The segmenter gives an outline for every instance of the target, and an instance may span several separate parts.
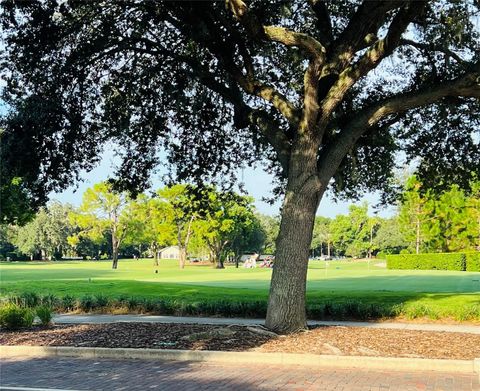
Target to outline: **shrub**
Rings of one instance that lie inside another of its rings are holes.
[[[109,298],[103,295],[95,295],[94,302],[95,300],[95,307],[106,307],[109,303]]]
[[[52,315],[53,315],[51,307],[44,305],[43,305],[36,308],[36,314],[39,319],[42,326],[47,326],[51,323]]]
[[[31,327],[33,323],[34,319],[34,315],[31,309],[27,308],[23,308],[13,303],[9,303],[0,309],[0,326],[11,330],[15,330],[24,327]]]
[[[439,317],[438,316],[432,309],[427,306],[423,304],[413,304],[405,307],[404,312],[404,316],[405,316],[409,319],[413,319],[427,317],[435,319]]]
[[[386,255],[387,255],[385,252],[381,251],[377,253],[376,256],[377,259],[386,259]]]
[[[66,311],[70,311],[74,309],[76,306],[76,301],[75,297],[69,295],[65,295],[61,300],[61,305],[62,309]]]
[[[40,302],[42,306],[47,306],[53,308],[57,306],[59,302],[59,299],[53,294],[47,294],[43,296],[42,296],[39,301]]]
[[[85,312],[88,312],[92,310],[96,307],[96,302],[94,297],[90,295],[84,295],[77,300],[77,307],[81,310]]]
[[[457,309],[456,313],[455,314],[455,319],[461,321],[476,320],[480,319],[480,305],[473,305],[469,306],[463,306]]]
[[[19,302],[18,304],[24,307],[35,307],[40,304],[40,298],[37,293],[31,292],[24,292],[19,295],[20,304]]]
[[[466,271],[475,272],[480,272],[480,252],[475,252],[477,253],[467,253],[466,256]]]
[[[466,267],[465,254],[461,253],[437,253],[433,254],[409,254],[387,255],[387,269],[426,270],[446,270],[465,271]]]

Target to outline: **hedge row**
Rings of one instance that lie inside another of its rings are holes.
[[[443,253],[421,254],[406,254],[388,255],[386,256],[388,269],[418,270],[446,270],[480,272],[480,253]]]
[[[466,256],[466,271],[475,272],[480,272],[480,253],[478,252],[476,253],[467,253]]]

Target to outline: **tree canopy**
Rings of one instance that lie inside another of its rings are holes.
[[[5,48],[2,57],[2,76],[7,82],[2,98],[11,109],[3,120],[2,161],[8,174],[1,192],[7,192],[14,178],[28,204],[35,206],[45,203],[49,191],[64,188],[76,180],[82,169],[90,170],[98,161],[103,145],[114,142],[123,160],[117,171],[116,186],[137,192],[147,186],[150,171],[159,163],[156,149],[165,149],[170,175],[181,180],[230,183],[237,167],[263,159],[268,169],[277,175],[279,191],[285,194],[267,317],[267,326],[285,333],[305,327],[305,278],[315,212],[324,193],[329,188],[338,196],[354,197],[368,189],[390,190],[396,152],[403,150],[408,160],[418,159],[417,172],[428,187],[445,187],[454,182],[466,188],[470,172],[480,172],[480,150],[474,134],[480,127],[480,33],[478,23],[480,4],[474,0],[324,1],[320,0],[275,2],[232,0],[222,2],[123,1],[107,2],[2,0],[1,19]]]

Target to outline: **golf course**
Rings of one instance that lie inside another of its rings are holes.
[[[159,266],[154,266],[152,259],[121,260],[117,270],[112,270],[110,261],[13,262],[0,264],[1,285],[0,294],[3,300],[19,300],[23,297],[33,297],[38,301],[46,300],[60,309],[81,311],[114,312],[121,310],[128,312],[177,313],[189,314],[262,316],[265,309],[272,270],[267,268],[245,269],[229,265],[223,270],[214,269],[211,265],[188,264],[184,270],[179,270],[177,260],[161,260]],[[311,261],[309,265],[307,289],[307,311],[312,318],[359,318],[363,319],[387,317],[445,319],[460,321],[480,321],[480,273],[450,271],[388,270],[380,260],[362,261]]]

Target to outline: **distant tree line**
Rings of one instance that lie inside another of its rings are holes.
[[[212,187],[200,190],[187,185],[176,185],[160,189],[152,195],[141,194],[133,200],[127,194],[113,191],[108,183],[103,182],[87,189],[78,208],[54,201],[38,212],[33,220],[23,226],[7,225],[0,226],[0,257],[15,259],[56,259],[74,257],[90,259],[112,259],[112,267],[117,267],[119,257],[152,256],[157,265],[159,249],[176,244],[179,249],[179,267],[183,268],[189,256],[208,258],[217,268],[222,268],[226,260],[238,263],[243,253],[259,252],[273,254],[279,229],[279,218],[261,214],[255,211],[252,198],[229,192],[222,192]],[[394,217],[386,218],[368,215],[368,203],[350,206],[348,214],[331,218],[316,216],[310,255],[327,257],[338,256],[368,258],[379,254],[472,251],[480,251],[480,181],[472,181],[468,193],[455,185],[439,194],[425,188],[415,176],[407,180]]]
[[[272,253],[275,249],[275,240],[278,230],[278,219],[255,212],[252,198],[229,192],[222,192],[212,187],[199,190],[189,185],[176,185],[160,189],[152,196],[142,194],[132,200],[126,193],[115,192],[108,183],[102,182],[85,191],[81,204],[78,208],[57,202],[52,202],[36,214],[33,220],[23,226],[3,225],[0,231],[0,257],[15,259],[59,259],[63,257],[80,257],[89,259],[112,258],[112,268],[117,268],[119,256],[127,257],[151,255],[158,265],[158,253],[161,248],[173,245],[179,246],[179,266],[183,269],[189,254],[203,255],[221,269],[226,259],[238,262],[244,252],[263,252]]]
[[[339,215],[332,219],[324,217],[316,217],[311,248],[312,254],[327,257],[334,255],[357,257],[370,257],[380,252],[387,254],[467,251],[480,251],[480,181],[472,179],[468,193],[455,185],[440,193],[435,193],[423,187],[421,182],[414,176],[407,180],[395,215],[389,218],[383,218],[368,215],[368,207],[366,203],[350,206],[348,215]]]

